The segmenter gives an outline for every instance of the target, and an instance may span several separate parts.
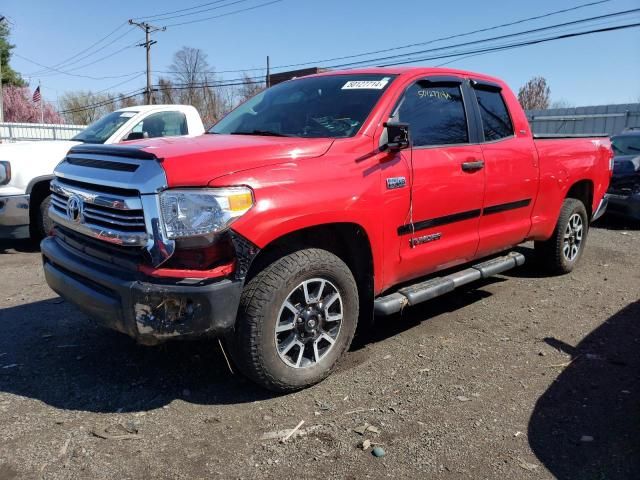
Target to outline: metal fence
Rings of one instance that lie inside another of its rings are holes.
[[[48,124],[20,123],[0,123],[0,142],[7,143],[23,141],[42,140],[68,140],[87,127],[80,125]]]
[[[540,110],[528,110],[526,113],[534,133],[539,134],[602,134],[615,135],[629,128],[640,128],[640,103],[608,105]]]

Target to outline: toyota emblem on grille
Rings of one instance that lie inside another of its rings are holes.
[[[72,195],[67,201],[66,212],[69,219],[76,223],[80,223],[82,219],[83,209],[83,203],[81,198],[76,195]]]

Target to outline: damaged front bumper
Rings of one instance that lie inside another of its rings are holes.
[[[234,327],[243,285],[243,280],[228,278],[207,281],[200,279],[184,279],[162,282],[119,267],[83,253],[70,247],[55,237],[47,237],[41,244],[45,276],[48,284],[58,294],[104,326],[128,334],[142,344],[155,344],[169,339],[208,336],[220,336]]]

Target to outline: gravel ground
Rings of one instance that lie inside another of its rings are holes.
[[[23,478],[79,479],[178,478],[501,478],[640,479],[640,227],[611,221],[591,231],[585,255],[572,275],[550,278],[538,276],[531,262],[515,271],[379,321],[371,337],[356,343],[333,376],[311,389],[284,396],[270,395],[229,371],[216,341],[165,344],[158,347],[140,347],[123,335],[98,328],[49,290],[44,281],[38,251],[22,243],[0,243],[0,479]],[[365,439],[387,451],[381,459],[357,447]],[[304,419],[304,425],[284,444],[279,439]],[[531,261],[530,245],[521,248]]]

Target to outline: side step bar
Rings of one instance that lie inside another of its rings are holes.
[[[379,315],[388,315],[399,312],[406,306],[412,306],[450,292],[461,286],[480,279],[484,279],[524,264],[526,258],[521,254],[514,251],[505,256],[499,257],[483,262],[461,271],[442,277],[438,277],[405,287],[391,294],[377,298],[374,302],[374,312]]]

